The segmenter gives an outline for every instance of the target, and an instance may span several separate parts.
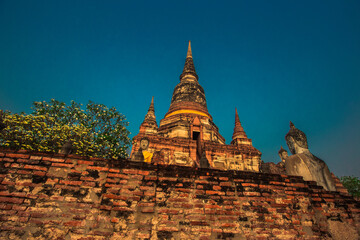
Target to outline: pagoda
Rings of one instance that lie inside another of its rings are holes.
[[[186,58],[184,68],[180,76],[180,82],[176,86],[173,93],[170,106],[168,111],[158,126],[155,115],[154,98],[152,98],[150,106],[138,133],[133,139],[133,145],[131,155],[131,161],[144,161],[149,163],[160,164],[191,166],[201,168],[212,168],[226,170],[241,170],[258,172],[260,167],[261,157],[261,152],[252,146],[252,141],[247,136],[242,126],[236,108],[235,111],[235,125],[233,134],[231,144],[227,145],[224,138],[219,132],[218,128],[213,121],[212,117],[208,111],[204,89],[199,83],[192,56],[191,44],[189,40],[188,50]]]

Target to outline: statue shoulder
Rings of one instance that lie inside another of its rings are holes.
[[[291,164],[299,163],[304,162],[301,160],[303,159],[299,157],[299,154],[296,154],[288,156],[285,160],[285,163],[286,165]]]

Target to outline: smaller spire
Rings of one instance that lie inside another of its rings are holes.
[[[237,138],[247,138],[247,136],[241,124],[238,114],[236,107],[235,110],[235,125],[233,134],[232,139],[235,140]]]
[[[155,114],[154,103],[154,97],[152,97],[151,103],[149,107],[148,111],[145,117],[144,122],[153,123],[155,123],[157,126]]]
[[[154,107],[154,96],[152,96],[151,104],[150,105],[148,111],[150,111],[155,112]]]

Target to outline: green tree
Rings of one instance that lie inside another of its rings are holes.
[[[28,115],[23,113],[17,114],[13,114],[9,112],[4,112],[3,121],[6,127],[0,132],[0,146],[8,147],[14,149],[23,149],[36,151],[57,152],[61,149],[62,145],[68,141],[72,142],[76,154],[86,156],[101,157],[111,159],[116,159],[119,157],[127,157],[126,151],[130,145],[129,131],[127,129],[128,123],[124,115],[118,112],[114,107],[109,108],[101,104],[96,104],[90,101],[83,110],[82,105],[72,101],[69,106],[62,102],[53,99],[49,102],[34,102],[33,113]]]
[[[358,177],[350,176],[344,176],[340,178],[340,180],[345,188],[348,190],[349,194],[357,198],[359,198],[360,196],[360,180]]]

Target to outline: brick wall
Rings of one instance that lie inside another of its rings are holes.
[[[234,171],[204,170],[185,167],[154,165],[123,160],[108,162],[107,160],[55,154],[33,153],[23,151],[15,152],[0,148],[0,239],[168,239],[328,239],[358,239],[360,226],[360,203],[352,198],[339,192],[327,192],[313,182],[304,182],[301,177]]]

